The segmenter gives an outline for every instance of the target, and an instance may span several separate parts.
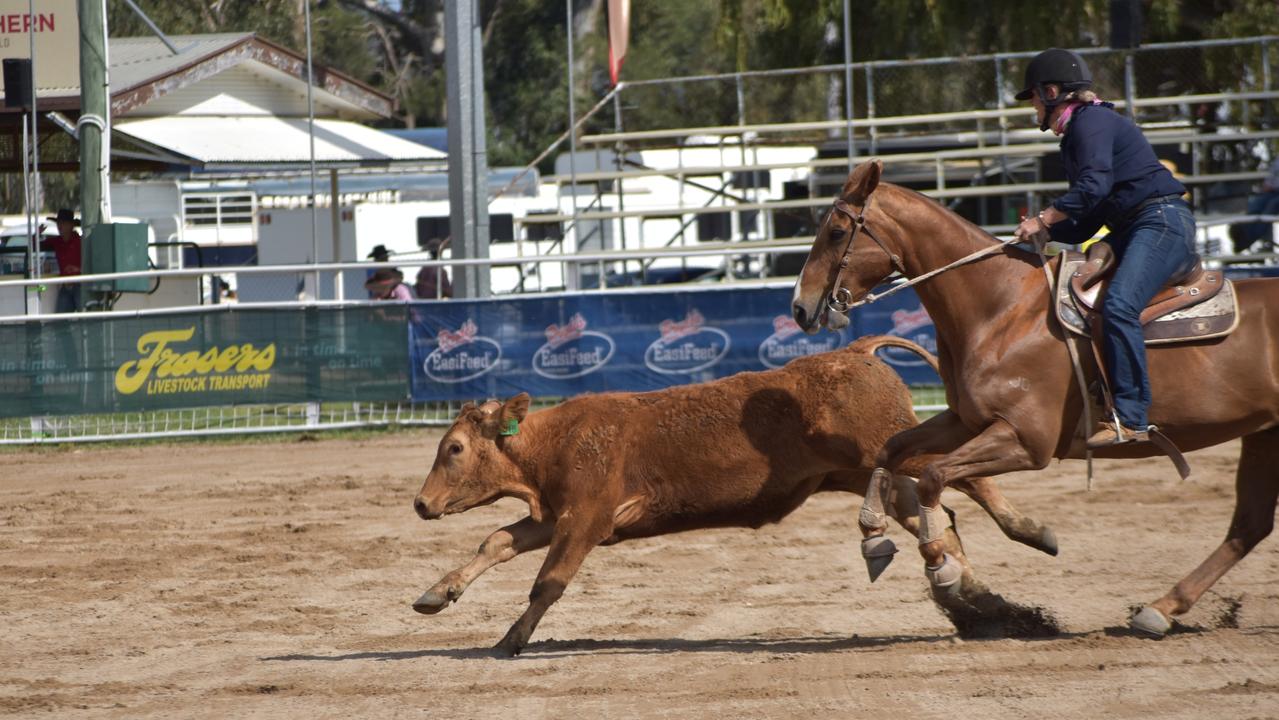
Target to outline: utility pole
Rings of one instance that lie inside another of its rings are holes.
[[[450,228],[454,258],[488,258],[489,252],[488,179],[481,26],[479,0],[451,0],[445,4],[447,120],[449,178]],[[456,266],[454,285],[459,297],[471,298],[486,297],[490,294],[490,268],[485,266]]]
[[[108,170],[109,136],[110,119],[107,72],[106,23],[104,0],[78,0],[77,7],[79,17],[81,114],[77,123],[80,153],[80,202],[83,231],[86,239],[95,225],[111,220],[105,177]]]

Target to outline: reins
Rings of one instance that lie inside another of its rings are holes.
[[[866,223],[864,214],[869,206],[869,200],[860,211],[854,211],[841,199],[834,202],[833,208],[847,216],[853,223],[832,289],[828,296],[828,308],[832,311],[844,314],[853,309],[876,301],[923,282],[937,275],[1002,251],[1006,247],[1017,242],[1017,238],[1011,238],[996,245],[985,247],[948,264],[895,285],[886,291],[878,294],[868,292],[861,300],[853,301],[851,292],[842,286],[842,276],[849,265],[854,240],[858,232],[864,232],[889,258],[895,270],[905,276],[906,272],[899,256],[891,252]]]
[[[874,302],[948,271],[1002,251],[1009,246],[1020,241],[1014,237],[973,252],[950,263],[895,285],[880,294],[868,293],[860,300],[851,301],[851,292],[841,285],[844,273],[850,262],[853,242],[858,232],[865,232],[890,259],[895,269],[905,277],[905,271],[899,256],[891,252],[866,223],[865,213],[870,201],[859,211],[852,210],[841,198],[834,203],[833,208],[850,218],[853,224],[828,301],[828,310],[843,313]],[[1064,333],[1076,381],[1082,395],[1084,428],[1091,428],[1091,415],[1088,395],[1080,359],[1068,333]],[[1049,295],[1049,313],[1051,316],[1056,294],[1054,278],[1041,247],[1035,246],[1046,277]],[[1093,480],[1092,450],[1085,450],[1087,490],[1092,490]]]

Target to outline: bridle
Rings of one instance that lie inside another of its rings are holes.
[[[841,198],[834,202],[833,209],[847,216],[853,224],[839,264],[839,268],[828,295],[828,311],[844,314],[853,309],[873,302],[920,283],[944,272],[1002,251],[1006,246],[1020,242],[1016,237],[980,249],[946,265],[924,273],[894,286],[880,294],[868,293],[860,300],[854,302],[850,291],[842,285],[842,278],[850,263],[854,240],[858,232],[864,232],[888,257],[895,271],[907,278],[907,273],[899,255],[893,253],[866,223],[865,216],[872,198],[868,198],[860,211],[855,210]]]
[[[864,232],[889,258],[894,270],[905,276],[906,272],[899,256],[891,251],[866,223],[865,214],[869,207],[871,198],[867,199],[860,210],[855,210],[841,198],[834,202],[833,209],[849,218],[852,224],[839,265],[839,269],[831,286],[831,291],[828,296],[828,306],[830,310],[843,314],[854,308],[872,300],[875,296],[871,295],[856,303],[852,302],[852,292],[842,285],[842,278],[850,264],[854,241],[858,232]]]

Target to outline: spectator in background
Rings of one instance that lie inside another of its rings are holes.
[[[377,244],[368,255],[367,258],[380,263],[389,261],[390,254],[385,245]],[[366,289],[369,285],[368,284],[380,270],[375,270],[371,269],[366,272]],[[371,290],[368,297],[371,299],[378,299]]]
[[[440,298],[451,298],[453,294],[450,278],[447,269],[440,266],[425,266],[420,269],[415,282],[415,290],[418,298],[429,300]],[[447,245],[448,240],[431,239],[425,247],[431,260],[438,260],[441,252]]]
[[[398,269],[385,268],[374,271],[372,277],[364,284],[373,299],[399,301],[412,301],[414,297],[412,291],[403,281],[403,275]]]
[[[81,223],[70,208],[60,208],[56,215],[45,219],[55,221],[59,234],[40,241],[40,250],[52,250],[55,254],[59,269],[59,275],[64,277],[81,275],[82,269],[82,237],[76,229]],[[56,313],[76,312],[80,306],[81,285],[77,283],[63,283],[59,285],[56,305]],[[44,226],[41,225],[37,237],[42,234]]]
[[[1250,215],[1279,215],[1279,157],[1269,165],[1268,173],[1262,182],[1260,192],[1252,194],[1248,199],[1246,212]],[[1250,250],[1259,241],[1264,240],[1268,244],[1273,241],[1272,235],[1273,222],[1237,223],[1231,226],[1229,232],[1235,253],[1241,254]]]

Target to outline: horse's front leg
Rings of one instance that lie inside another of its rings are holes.
[[[870,480],[858,518],[859,528],[863,535],[861,549],[872,583],[887,568],[896,552],[896,547],[885,534],[887,526],[885,504],[892,496],[891,489],[905,479],[894,472],[905,463],[910,465],[910,459],[925,454],[951,451],[972,437],[953,412],[945,411],[910,429],[900,432],[888,440],[876,459],[876,469]]]
[[[1015,430],[1005,421],[997,420],[955,450],[928,464],[921,474],[917,488],[920,520],[919,547],[925,562],[926,574],[935,588],[957,590],[963,571],[959,563],[945,552],[947,532],[951,525],[950,518],[940,504],[941,493],[948,484],[970,477],[993,475],[1038,467],[1036,461],[1022,444]]]

